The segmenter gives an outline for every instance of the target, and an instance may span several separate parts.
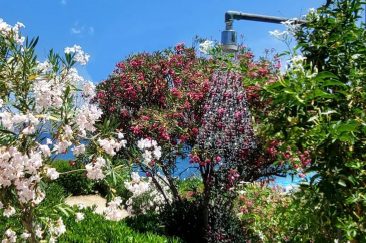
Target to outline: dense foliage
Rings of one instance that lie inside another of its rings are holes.
[[[62,186],[64,190],[74,195],[83,195],[92,194],[94,190],[93,190],[95,183],[87,178],[85,171],[81,170],[80,171],[72,172],[76,169],[82,169],[81,165],[76,165],[75,161],[61,160],[57,160],[52,163],[52,165],[57,171],[61,173],[58,179],[55,180],[55,182]]]
[[[284,76],[280,78],[278,82],[265,86],[264,97],[271,100],[270,112],[265,121],[268,125],[266,129],[267,135],[277,141],[277,161],[290,161],[294,164],[302,164],[315,173],[305,191],[304,197],[309,196],[309,200],[318,201],[317,205],[322,209],[317,212],[322,225],[313,233],[318,232],[329,241],[335,239],[342,241],[349,239],[363,242],[366,238],[365,199],[365,123],[365,33],[364,26],[359,24],[360,14],[362,1],[348,1],[334,1],[330,6],[311,11],[307,18],[307,24],[298,30],[295,35],[298,41],[298,50],[304,55],[292,57],[289,68]]]
[[[250,50],[241,46],[236,54],[227,54],[209,40],[200,44],[200,54],[182,44],[160,52],[135,54],[118,63],[113,73],[94,90],[94,85],[78,75],[75,64],[85,65],[90,57],[77,46],[66,48],[64,58],[51,51],[46,62],[38,62],[35,53],[36,39],[30,41],[20,35],[21,23],[11,26],[0,20],[0,235],[4,242],[28,241],[107,242],[197,242],[366,242],[366,166],[365,162],[366,120],[365,78],[366,66],[365,23],[360,23],[362,0],[333,0],[317,10],[311,9],[307,15],[305,25],[293,20],[285,21],[286,32],[272,31],[273,35],[287,42],[292,35],[297,41],[297,46],[288,52],[289,58],[286,67],[281,67],[280,56],[268,52],[266,57],[256,60]],[[93,208],[71,207],[64,205],[65,196],[98,193],[109,200],[102,215],[96,215]],[[267,184],[271,176],[295,174],[306,179],[291,192]],[[181,180],[177,172],[180,160],[189,160],[200,176]],[[72,151],[76,158],[69,161],[58,160],[57,156]],[[131,216],[124,220],[120,211],[122,202]]]
[[[142,243],[146,242],[157,243],[176,243],[181,242],[179,239],[162,236],[154,233],[149,232],[145,232],[141,233],[129,227],[124,221],[116,222],[106,220],[103,216],[95,214],[92,210],[87,210],[85,213],[85,219],[81,222],[75,222],[75,219],[71,217],[66,220],[65,224],[71,229],[64,235],[60,238],[60,242],[131,242]],[[139,222],[143,226],[145,222]]]

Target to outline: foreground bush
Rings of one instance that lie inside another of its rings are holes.
[[[300,242],[304,241],[321,242],[332,242],[335,229],[323,222],[319,216],[322,212],[323,208],[320,201],[314,196],[314,192],[306,191],[302,191],[298,188],[294,191],[285,193],[282,187],[270,187],[266,184],[255,183],[240,186],[238,189],[240,194],[236,201],[236,210],[244,228],[246,237],[256,242]]]
[[[142,243],[146,242],[157,243],[166,243],[170,242],[175,243],[181,242],[180,240],[163,236],[160,236],[154,233],[144,232],[146,233],[140,233],[127,226],[127,224],[123,221],[118,222],[110,221],[106,220],[103,216],[97,215],[90,211],[85,212],[85,217],[82,221],[78,222],[75,221],[75,218],[71,217],[65,220],[68,230],[59,240],[59,242],[131,242]]]
[[[357,0],[337,0],[329,1],[329,5],[310,12],[307,17],[307,24],[303,26],[292,26],[295,31],[295,36],[299,43],[298,48],[302,55],[294,55],[289,62],[289,67],[284,75],[279,81],[265,86],[263,96],[270,100],[270,110],[265,119],[267,136],[276,140],[276,150],[275,155],[279,163],[290,162],[300,168],[304,165],[307,172],[311,171],[315,173],[307,188],[303,188],[304,201],[315,202],[320,209],[314,212],[322,224],[310,226],[314,229],[319,226],[319,232],[324,231],[323,236],[329,241],[336,239],[340,241],[352,240],[358,242],[366,242],[366,170],[365,144],[366,134],[366,114],[365,110],[366,102],[366,53],[365,42],[366,32],[363,24],[359,24],[362,14],[363,1]],[[304,235],[303,241],[311,240]]]
[[[54,242],[67,230],[60,215],[72,211],[63,205],[49,205],[43,202],[47,196],[45,192],[51,181],[59,178],[60,174],[52,165],[52,161],[58,156],[72,150],[76,157],[86,154],[82,170],[90,180],[102,180],[115,171],[112,162],[112,158],[126,143],[122,134],[112,130],[107,131],[98,129],[96,123],[102,114],[101,110],[91,102],[95,94],[93,84],[89,81],[85,80],[79,75],[75,65],[85,65],[90,57],[79,46],[67,47],[63,56],[50,52],[48,58],[43,62],[38,60],[34,50],[39,38],[29,40],[21,35],[20,30],[24,25],[20,23],[11,26],[0,19],[0,214],[8,218],[2,226],[6,227],[0,234],[4,242],[26,241],[35,242],[43,240]],[[116,219],[115,210],[121,200],[117,199],[111,204],[109,217]]]

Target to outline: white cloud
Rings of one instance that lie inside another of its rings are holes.
[[[76,34],[81,34],[82,30],[83,29],[79,29],[75,27],[72,27],[71,29],[71,33]]]
[[[75,35],[84,36],[84,34],[93,35],[95,31],[94,27],[92,26],[82,25],[81,26],[77,20],[71,28],[70,27],[70,32]]]

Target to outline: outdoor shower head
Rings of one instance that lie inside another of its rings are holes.
[[[234,11],[226,11],[225,16],[226,30],[222,31],[221,40],[223,50],[227,52],[235,52],[238,50],[237,39],[237,34],[233,27],[233,20],[242,20],[257,21],[262,22],[279,24],[289,20],[289,19],[279,17],[269,16],[254,14],[240,12]],[[303,25],[307,22],[304,20],[292,20],[297,24]]]
[[[237,34],[235,30],[231,29],[227,29],[227,30],[222,31],[221,38],[222,47],[225,52],[235,52],[238,50],[237,39]]]
[[[233,28],[233,22],[234,18],[229,14],[233,11],[227,11],[229,12],[225,13],[225,21],[226,27],[224,31],[222,31],[221,38],[222,47],[225,52],[235,52],[238,50],[237,39],[237,34],[235,30]]]

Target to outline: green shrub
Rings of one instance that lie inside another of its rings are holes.
[[[284,194],[280,188],[273,188],[257,184],[249,184],[244,187],[239,189],[239,195],[235,203],[235,208],[244,227],[246,236],[255,242],[334,242],[333,235],[337,233],[333,227],[329,227],[324,220],[324,211],[328,205],[322,205],[323,201],[316,193],[305,190],[299,190],[290,194]]]
[[[179,194],[183,197],[189,199],[193,198],[194,196],[203,192],[203,183],[201,179],[197,177],[190,177],[183,180],[178,181],[178,186]]]
[[[57,183],[49,183],[45,189],[45,194],[47,195],[45,198],[45,199],[41,204],[46,206],[47,205],[52,207],[53,206],[64,202],[65,196],[65,191],[63,187]]]
[[[187,242],[202,242],[205,232],[202,215],[203,209],[202,205],[201,200],[187,200],[183,199],[180,201],[174,202],[170,205],[166,205],[160,214],[160,218],[161,222],[165,227],[166,233],[169,235],[177,236],[183,239]]]
[[[158,219],[154,216],[144,215],[138,218],[131,218],[126,221],[115,222],[107,220],[102,216],[93,213],[91,209],[87,209],[84,211],[85,215],[85,219],[79,222],[75,222],[75,217],[71,215],[68,217],[63,216],[63,218],[67,231],[62,237],[58,239],[58,242],[132,242],[130,243],[147,242],[160,243],[171,242],[173,243],[182,241],[175,238],[171,238],[159,235],[163,233],[162,227],[157,227],[159,224]],[[65,196],[63,187],[56,183],[50,183],[45,189],[47,196],[45,200],[40,204],[41,210],[49,210],[49,215],[55,212],[56,206],[63,202]],[[0,232],[5,232],[6,229],[20,227],[21,222],[16,218],[5,218],[0,212]]]
[[[64,188],[65,192],[74,195],[84,195],[93,193],[94,186],[95,182],[92,181],[87,178],[84,171],[78,171],[74,172],[65,174],[61,174],[59,178],[55,182]],[[73,170],[77,170],[82,168],[82,164],[76,163],[73,167],[69,161],[63,160],[57,160],[52,163],[52,165],[59,173],[68,172]]]
[[[149,232],[159,234],[164,234],[165,230],[165,228],[160,219],[159,220],[159,215],[156,213],[147,213],[145,214],[137,215],[129,217],[125,219],[126,224],[131,228],[139,232]]]
[[[95,214],[90,210],[85,211],[85,219],[80,222],[75,222],[75,219],[72,217],[66,218],[65,223],[67,228],[67,232],[63,236],[59,238],[59,242],[132,242],[130,243],[139,242],[143,243],[148,242],[158,243],[173,242],[181,242],[175,238],[170,238],[152,233],[140,233],[135,231],[126,225],[124,221],[117,222],[105,220],[103,216]]]
[[[314,174],[308,187],[303,187],[304,202],[312,201],[321,208],[316,212],[311,208],[305,210],[311,210],[323,224],[315,224],[310,228],[317,229],[319,225],[329,236],[330,241],[337,240],[341,242],[351,241],[360,242],[366,242],[366,158],[365,154],[366,144],[366,109],[366,55],[365,40],[366,36],[365,25],[360,23],[363,16],[362,12],[364,1],[358,0],[335,0],[329,1],[330,5],[312,11],[307,17],[307,22],[295,35],[298,42],[298,48],[291,53],[297,53],[301,52],[302,56],[293,56],[286,73],[275,82],[265,85],[262,98],[268,101],[269,106],[263,114],[263,133],[269,138],[276,140],[273,150],[279,164],[288,163],[296,169],[303,169]],[[310,239],[303,238],[303,241],[309,241]],[[330,242],[327,240],[319,242]]]

